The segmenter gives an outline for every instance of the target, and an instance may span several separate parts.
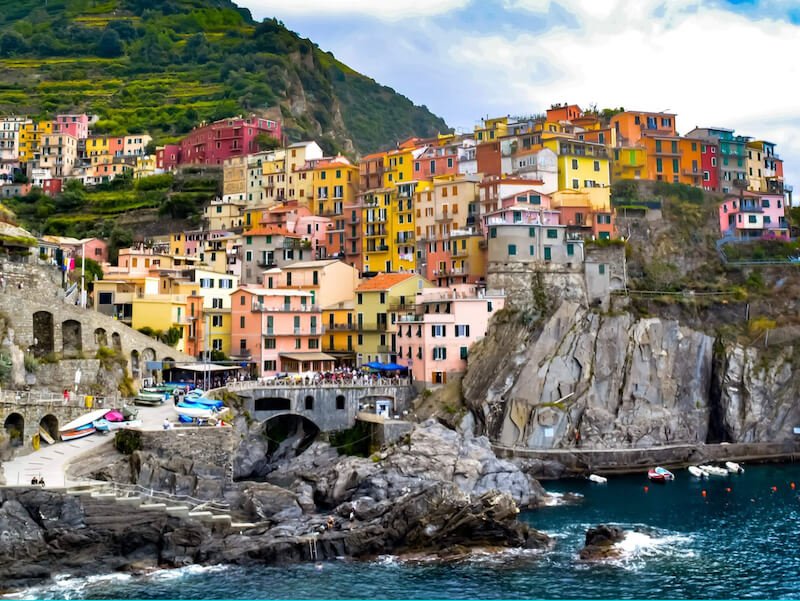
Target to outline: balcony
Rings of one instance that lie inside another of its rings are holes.
[[[314,328],[308,327],[293,328],[295,327],[285,327],[269,329],[262,334],[263,337],[284,336],[318,336],[324,334],[326,330],[325,326],[318,326]]]
[[[436,223],[446,223],[451,222],[453,218],[452,215],[446,214],[445,214],[435,218]]]
[[[700,177],[703,175],[702,171],[698,170],[690,169],[684,169],[680,172],[685,176],[694,177]]]
[[[392,352],[390,347],[387,345],[378,345],[377,348],[377,352],[380,353],[388,353]]]
[[[299,249],[303,248],[303,242],[301,239],[293,238],[285,238],[283,242],[283,249]]]
[[[354,331],[354,324],[350,323],[334,323],[333,325],[329,324],[327,327],[329,331]]]
[[[377,323],[358,323],[356,326],[356,330],[360,332],[383,332],[387,331],[388,323],[384,322],[379,322]]]
[[[325,217],[333,217],[340,216],[344,213],[343,212],[341,208],[337,209],[327,210],[320,211],[319,215]]]
[[[667,150],[661,149],[663,150],[654,150],[653,154],[657,156],[677,157],[681,157],[683,155],[682,151],[678,150],[678,151]]]
[[[416,304],[412,302],[413,303],[394,303],[389,305],[389,310],[397,312],[398,311],[412,311],[416,310]]]
[[[258,261],[257,263],[258,267],[262,268],[263,269],[269,269],[276,268],[277,264],[275,260],[273,259],[274,260],[265,261]],[[230,262],[235,264],[235,261]]]
[[[384,244],[385,245],[378,245],[376,248],[378,253],[379,252],[388,252],[389,250],[389,246]]]
[[[367,231],[364,235],[364,237],[383,237],[387,235],[386,229],[384,228],[377,228],[379,229],[369,231],[371,230],[368,229]]]
[[[466,248],[461,248],[455,247],[457,248],[452,248],[451,252],[451,256],[454,257],[467,257],[469,254],[469,250]]]
[[[408,244],[413,243],[415,238],[414,233],[410,232],[407,232],[398,234],[397,239],[397,244]]]

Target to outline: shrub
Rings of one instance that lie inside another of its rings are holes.
[[[141,449],[141,433],[136,431],[123,429],[124,430],[119,430],[115,433],[114,444],[116,450],[125,455],[131,455],[132,453]]]

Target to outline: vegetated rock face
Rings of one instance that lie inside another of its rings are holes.
[[[636,319],[630,314],[600,314],[572,302],[562,302],[542,326],[525,326],[522,312],[507,311],[470,354],[470,366],[462,382],[466,404],[477,415],[482,431],[498,444],[534,448],[639,448],[670,443],[775,441],[789,439],[800,412],[795,403],[800,385],[792,377],[795,354],[791,346],[768,354],[749,348],[715,346],[712,336],[680,325],[677,321],[654,318]]]

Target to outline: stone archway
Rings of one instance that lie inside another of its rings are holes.
[[[118,332],[113,332],[111,338],[112,344],[112,348],[117,351],[122,351],[121,337]]]
[[[264,435],[268,442],[266,457],[269,463],[298,456],[304,452],[316,439],[320,432],[320,428],[311,420],[303,416],[291,413],[284,413],[268,419],[264,422],[263,429]]]
[[[292,411],[292,404],[291,399],[279,397],[263,397],[255,399],[254,404],[254,411],[257,413],[263,411]]]
[[[135,379],[139,379],[141,376],[141,368],[140,355],[137,350],[132,350],[130,355],[132,376]]]
[[[22,446],[24,442],[24,417],[18,413],[12,413],[7,416],[4,422],[4,429],[10,445],[14,447]]]
[[[40,431],[44,431],[50,436],[53,441],[59,441],[59,425],[58,418],[51,414],[47,414],[40,420],[39,425]],[[48,442],[46,438],[42,437],[41,439]]]
[[[82,326],[79,321],[70,319],[62,322],[62,352],[65,357],[69,356],[73,356],[81,352],[83,348],[82,343]]]
[[[38,311],[33,314],[33,342],[32,346],[33,352],[36,357],[41,357],[55,352],[54,343],[54,330],[53,315],[48,311]]]
[[[103,328],[97,328],[94,332],[95,345],[99,348],[100,347],[108,347],[108,338],[106,330]]]

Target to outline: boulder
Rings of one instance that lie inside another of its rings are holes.
[[[600,525],[588,529],[585,536],[585,542],[584,547],[580,550],[579,555],[582,560],[594,561],[598,560],[618,558],[621,554],[621,550],[616,544],[622,541],[625,537],[625,532],[621,527],[610,525]]]

